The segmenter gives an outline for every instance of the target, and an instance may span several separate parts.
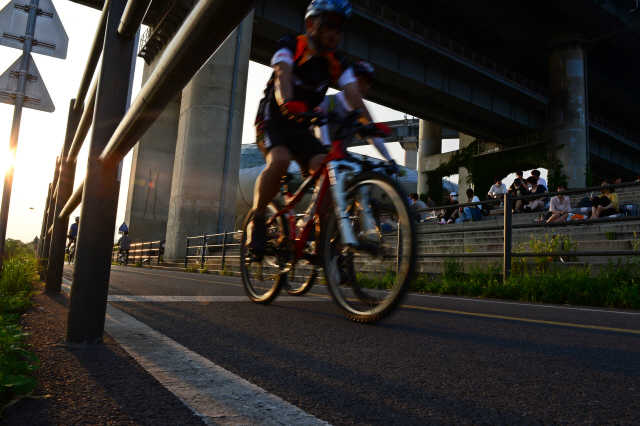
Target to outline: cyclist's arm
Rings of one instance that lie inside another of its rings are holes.
[[[361,119],[364,119],[364,124],[369,124],[373,121],[369,112],[365,105],[363,100],[360,95],[356,82],[349,82],[341,89],[345,92],[346,99],[351,106],[355,109],[362,109]]]
[[[274,83],[275,95],[278,105],[283,105],[285,101],[293,99],[294,93],[292,79],[292,68],[290,64],[284,61],[274,63],[273,67],[275,71],[275,78]]]

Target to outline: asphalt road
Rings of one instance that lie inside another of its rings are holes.
[[[329,300],[325,289],[319,285],[310,292],[312,297],[262,306],[246,301],[205,302],[196,298],[191,302],[111,302],[114,306],[205,358],[331,424],[385,425],[442,424],[530,425],[547,424],[640,424],[640,312],[410,294],[395,315],[372,326],[347,322]],[[110,295],[155,296],[243,296],[240,278],[132,268],[112,267]],[[71,269],[66,269],[65,276],[70,279]]]

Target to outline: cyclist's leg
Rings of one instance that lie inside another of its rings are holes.
[[[292,157],[289,149],[286,145],[285,130],[282,123],[276,123],[266,122],[258,132],[258,145],[266,159],[267,165],[257,180],[254,191],[254,205],[255,213],[251,228],[251,249],[255,257],[261,258],[267,246],[266,237],[266,210],[268,205],[278,193],[280,189],[282,176],[286,174]]]

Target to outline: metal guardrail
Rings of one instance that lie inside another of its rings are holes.
[[[613,251],[599,250],[562,252],[536,253],[531,252],[515,253],[511,250],[513,229],[537,228],[548,227],[581,226],[594,224],[640,221],[640,216],[608,217],[597,219],[575,220],[549,223],[545,222],[512,225],[512,218],[513,214],[510,208],[512,201],[540,198],[540,194],[534,194],[523,196],[513,197],[508,193],[501,199],[495,199],[478,202],[432,207],[415,211],[416,213],[421,212],[445,209],[470,207],[480,205],[494,204],[504,202],[504,219],[502,225],[484,226],[469,228],[462,228],[448,227],[444,229],[427,232],[425,235],[447,233],[451,234],[495,230],[503,230],[503,252],[443,253],[420,254],[416,256],[423,258],[467,257],[503,257],[503,280],[507,280],[511,272],[512,257],[568,257],[583,256],[587,257],[594,256],[640,256],[640,251],[632,250],[619,250]],[[640,182],[626,183],[569,190],[558,192],[545,193],[546,197],[584,193],[589,191],[598,192],[604,189],[612,189],[632,187],[640,187]]]
[[[548,89],[501,65],[424,26],[399,13],[372,0],[352,0],[352,5],[355,9],[368,15],[392,24],[403,31],[420,39],[438,50],[443,51],[452,56],[500,79],[510,83],[546,102],[549,97]]]
[[[146,261],[150,266],[152,258],[156,260],[156,265],[160,265],[160,259],[163,255],[164,250],[161,246],[162,241],[154,241],[152,242],[146,242],[131,244],[128,256],[125,263],[125,266],[130,263],[134,264],[138,262],[142,263]],[[114,245],[112,253],[112,262],[117,262],[119,251],[119,245]]]
[[[240,258],[240,255],[228,255],[227,250],[231,247],[240,247],[241,243],[227,243],[228,236],[232,238],[236,235],[242,235],[241,231],[235,232],[226,232],[214,234],[206,234],[201,236],[189,237],[186,238],[186,243],[184,267],[187,268],[189,259],[196,259],[196,263],[199,263],[201,268],[204,267],[206,259],[220,258],[223,266],[227,258]],[[209,239],[216,238],[217,244],[209,244]],[[190,244],[194,240],[200,240],[199,244]],[[218,250],[220,250],[219,254],[211,254],[213,251],[214,253]],[[189,253],[195,250],[195,253],[191,254]]]
[[[606,120],[590,112],[589,113],[589,122],[593,127],[606,133],[610,133],[627,142],[633,145],[640,146],[640,138],[637,136]]]

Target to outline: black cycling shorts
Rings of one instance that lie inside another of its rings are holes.
[[[296,127],[288,123],[277,120],[270,120],[262,122],[258,127],[257,132],[257,142],[258,146],[265,157],[272,148],[276,146],[284,146],[288,148],[294,160],[299,164],[302,176],[306,176],[309,172],[309,163],[312,158],[320,154],[327,154],[328,150],[315,136],[311,130],[307,127]]]

